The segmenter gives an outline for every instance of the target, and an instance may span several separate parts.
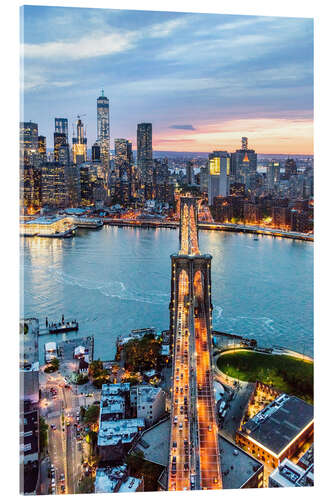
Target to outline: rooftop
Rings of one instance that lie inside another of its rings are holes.
[[[58,222],[66,218],[63,216],[53,216],[45,217],[41,216],[41,217],[24,222],[24,224],[31,225],[35,224],[44,225],[50,225],[56,222]]]
[[[65,213],[71,215],[81,215],[88,211],[84,208],[66,208]]]
[[[223,489],[239,489],[256,473],[258,469],[263,468],[262,464],[244,451],[226,439],[219,436],[220,457],[221,465],[221,470],[223,474]]]
[[[45,343],[45,351],[47,352],[56,351],[56,342],[47,342],[49,343]]]
[[[242,433],[249,436],[253,440],[265,447],[278,457],[292,440],[313,421],[313,406],[294,396],[290,396],[282,394],[257,414],[243,426]]]
[[[96,472],[95,489],[95,493],[104,493],[127,492],[136,491],[141,483],[141,479],[136,478],[128,476],[127,465],[123,464],[113,467],[109,467],[97,468]]]
[[[119,383],[115,384],[103,384],[102,387],[101,398],[112,396],[119,395],[130,390],[130,383]]]
[[[311,446],[304,454],[300,459],[297,465],[301,466],[302,468],[307,469],[308,467],[314,463],[314,445],[311,445]]]
[[[141,483],[141,479],[133,477],[128,477],[126,481],[124,481],[120,487],[119,492],[122,493],[127,492],[131,492],[136,491],[139,487]]]
[[[136,447],[136,451],[138,449],[144,453],[144,458],[148,461],[164,466],[168,465],[169,448],[170,440],[170,420],[169,418],[144,431]]]
[[[130,444],[133,440],[137,433],[144,428],[145,424],[144,419],[138,418],[133,419],[128,419],[105,421],[101,421],[98,436],[98,446],[114,446],[120,443],[126,444]]]
[[[157,396],[162,390],[162,389],[158,387],[146,386],[137,386],[136,389],[137,389],[138,403],[140,405],[147,403],[153,403],[155,400]]]
[[[168,356],[170,353],[170,346],[166,344],[162,344],[162,348],[161,355],[164,356]]]
[[[271,474],[269,478],[278,483],[283,487],[292,487],[313,486],[313,465],[309,467],[306,471],[286,458],[282,462]]]
[[[157,375],[158,372],[154,369],[150,369],[150,370],[144,372],[144,375],[149,378],[154,377],[156,375]]]
[[[101,401],[100,411],[101,415],[101,420],[104,420],[106,415],[110,415],[114,414],[123,413],[125,412],[125,397],[121,395],[109,396],[107,396],[103,395]]]

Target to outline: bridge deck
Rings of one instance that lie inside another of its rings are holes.
[[[169,490],[179,490],[190,489],[190,470],[189,455],[190,429],[188,413],[189,397],[189,357],[188,353],[189,347],[188,312],[185,306],[185,301],[189,293],[189,285],[186,273],[182,272],[179,279],[177,316],[176,325],[176,334],[174,340],[173,384],[172,399],[170,447],[169,464]]]
[[[199,438],[199,449],[200,463],[201,485],[201,489],[221,489],[222,485],[217,434],[217,428],[215,412],[215,400],[212,379],[210,352],[210,339],[208,338],[207,321],[203,305],[203,294],[201,273],[198,272],[194,284],[194,291],[199,300],[199,307],[197,315],[195,319],[195,338],[197,390],[197,414]]]
[[[204,284],[201,271],[196,272],[192,284],[186,271],[182,269],[177,279],[173,271],[174,285],[178,297],[172,297],[176,302],[176,317],[174,321],[172,402],[168,486],[168,490],[180,490],[189,489],[194,486],[201,489],[222,489],[222,480],[220,466],[217,427],[215,413],[215,401],[211,369],[210,351],[211,347],[210,330],[210,318],[206,318],[204,299]],[[192,199],[184,200],[181,206],[180,243],[179,255],[200,255],[197,230],[196,209]],[[193,314],[193,305],[194,299],[198,302],[195,318]],[[195,475],[195,483],[191,485],[191,474]]]

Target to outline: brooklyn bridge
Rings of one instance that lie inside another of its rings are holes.
[[[179,252],[171,255],[172,266],[170,314],[170,330],[172,334],[172,352],[173,360],[172,371],[171,426],[168,475],[168,490],[203,489],[222,489],[222,483],[218,439],[218,430],[216,422],[211,353],[212,349],[211,333],[212,329],[211,278],[211,255],[200,253],[198,238],[198,200],[191,196],[183,196],[180,200]]]

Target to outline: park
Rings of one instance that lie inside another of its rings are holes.
[[[296,396],[313,405],[313,362],[295,357],[287,355],[264,354],[249,350],[238,350],[231,352],[226,352],[219,357],[217,361],[217,366],[219,370],[228,376],[241,381],[254,382],[259,381],[271,386],[280,392],[282,392]]]

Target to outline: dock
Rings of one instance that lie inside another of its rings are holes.
[[[40,329],[39,334],[39,335],[58,334],[65,333],[73,331],[78,331],[79,327],[79,323],[75,320],[73,320],[65,321],[64,316],[62,316],[62,320],[58,322],[49,322],[47,317],[45,324],[45,328]]]

